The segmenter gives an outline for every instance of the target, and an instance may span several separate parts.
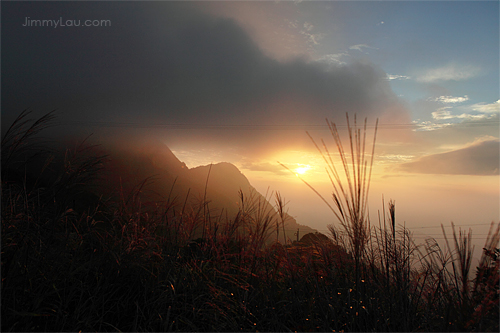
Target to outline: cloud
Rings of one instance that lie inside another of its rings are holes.
[[[420,82],[429,83],[443,81],[460,81],[469,79],[474,77],[480,74],[481,70],[479,67],[470,65],[459,65],[455,63],[452,63],[445,66],[431,69],[425,71],[416,75],[416,80]]]
[[[415,126],[415,127],[414,131],[421,132],[426,132],[433,131],[441,129],[455,125],[452,123],[435,123],[431,121],[412,121]]]
[[[455,118],[455,116],[452,116],[450,111],[451,107],[443,107],[436,110],[438,111],[432,112],[432,115],[433,119],[439,120],[450,119]]]
[[[314,29],[314,25],[311,24],[307,22],[306,21],[303,25],[303,26],[308,32],[313,30]]]
[[[406,162],[411,161],[414,157],[414,155],[393,154],[392,154],[387,154],[383,155],[377,156],[377,160],[383,162],[387,163],[398,162]]]
[[[362,50],[366,48],[371,49],[377,49],[377,48],[369,46],[365,44],[356,44],[358,45],[353,45],[348,48],[351,50],[356,50],[362,52],[364,51]]]
[[[2,35],[2,79],[4,84],[2,88],[2,116],[15,113],[27,107],[45,110],[62,109],[61,123],[80,123],[82,132],[109,131],[107,127],[93,126],[95,122],[115,122],[132,124],[134,131],[143,126],[145,131],[159,133],[173,149],[182,150],[189,144],[198,148],[229,147],[242,150],[248,155],[299,143],[305,135],[303,131],[265,130],[270,125],[293,125],[324,124],[324,118],[344,122],[346,112],[371,119],[384,116],[390,110],[393,121],[407,121],[409,115],[391,89],[384,72],[373,64],[362,61],[354,61],[342,66],[332,66],[303,59],[280,61],[266,55],[241,25],[232,19],[220,18],[198,9],[198,3],[186,2],[74,2],[64,3],[68,10],[86,17],[100,17],[112,20],[112,27],[95,29],[26,29],[15,20],[24,18],[28,6],[41,17],[48,17],[63,4],[50,2],[12,3],[2,7],[5,19],[3,23],[12,28]],[[190,130],[160,128],[159,124],[193,125]],[[67,132],[76,133],[78,129],[68,127]],[[247,130],[245,126],[251,126],[260,130]]]
[[[477,114],[463,113],[458,115],[454,115],[450,112],[451,107],[443,107],[441,108],[440,108],[436,111],[432,112],[432,115],[433,119],[438,120],[460,119],[477,120],[487,119],[491,118],[491,116],[487,114]]]
[[[454,150],[449,152],[425,156],[420,158],[414,162],[404,163],[400,166],[400,170],[413,173],[436,174],[465,175],[499,175],[500,147],[500,142],[497,138],[492,140],[480,141],[461,149]]]
[[[247,32],[262,51],[267,55],[275,59],[282,60],[288,60],[294,57],[301,56],[311,56],[314,52],[314,48],[309,37],[301,33],[303,26],[304,19],[297,10],[296,6],[289,2],[253,1],[201,1],[192,6],[201,10],[213,17],[220,18],[225,18],[233,20]]]
[[[263,162],[257,163],[248,161],[241,163],[241,169],[245,170],[256,171],[260,171],[269,172],[278,175],[287,175],[289,172],[282,167],[282,166],[278,164],[274,164],[267,162]]]
[[[319,45],[320,40],[321,40],[327,35],[323,33],[311,33],[311,32],[314,28],[314,26],[310,24],[306,23],[304,25],[305,30],[300,31],[301,34],[305,36],[308,40],[308,41],[314,45]]]
[[[473,120],[485,120],[492,119],[494,114],[500,113],[500,100],[490,104],[482,103],[478,103],[471,105],[467,105],[456,108],[463,112],[459,114],[453,114],[454,107],[448,106],[441,107],[431,113],[434,120],[448,120],[452,119]],[[463,97],[441,96],[439,97],[426,99],[428,101],[435,102],[439,102],[443,104],[451,104],[462,103],[470,99],[466,95]]]
[[[471,107],[474,111],[476,111],[484,113],[496,113],[500,112],[500,100],[498,100],[495,102],[490,104],[480,103],[473,104]]]
[[[323,62],[330,65],[345,65],[348,63],[340,59],[350,56],[347,52],[341,52],[343,53],[329,54],[325,55],[316,60],[319,62]]]
[[[407,80],[412,78],[410,76],[400,75],[387,74],[387,79],[390,80]]]
[[[433,101],[447,104],[450,103],[454,104],[457,103],[462,103],[469,100],[469,97],[466,95],[463,97],[444,96],[440,96],[435,98],[429,98],[428,101]]]

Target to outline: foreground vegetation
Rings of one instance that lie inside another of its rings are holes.
[[[51,114],[33,123],[26,120],[24,112],[2,139],[2,255],[1,259],[2,331],[498,331],[499,310],[500,224],[492,224],[477,272],[471,272],[471,233],[453,232],[443,249],[431,238],[422,245],[415,244],[409,230],[395,225],[395,204],[390,200],[387,213],[382,211],[377,226],[371,226],[365,214],[364,188],[369,184],[362,179],[367,173],[361,168],[352,185],[337,189],[337,206],[332,208],[341,222],[340,227],[331,227],[331,236],[308,234],[299,242],[282,244],[272,241],[277,228],[284,223],[265,210],[263,200],[240,196],[240,211],[235,218],[215,216],[205,201],[194,207],[168,198],[163,202],[145,202],[140,185],[129,194],[118,190],[114,199],[106,200],[93,195],[90,186],[97,179],[105,157],[86,154],[88,147],[82,146],[69,150],[59,162],[55,159],[39,164],[38,168],[28,168],[33,151],[39,153],[41,148],[30,145],[36,134],[52,121]],[[283,216],[283,202],[277,194],[276,205],[278,216]],[[349,186],[362,189],[350,197]],[[365,165],[364,156],[360,155],[361,166]]]

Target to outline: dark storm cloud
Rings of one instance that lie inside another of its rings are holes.
[[[498,139],[494,139],[477,143],[465,148],[449,152],[425,156],[414,162],[401,164],[401,170],[409,172],[432,174],[470,175],[499,175],[500,147],[500,143]]]
[[[299,59],[284,64],[265,56],[244,30],[231,20],[214,18],[197,10],[196,3],[162,2],[68,2],[46,3],[7,2],[2,4],[2,119],[28,108],[43,110],[60,109],[63,121],[78,121],[87,126],[90,121],[125,122],[136,124],[186,123],[191,124],[270,124],[323,123],[323,119],[355,112],[375,118],[388,109],[404,113],[385,79],[386,74],[368,63],[357,62],[346,66],[327,68],[320,64]],[[111,27],[22,27],[26,17],[33,19],[110,19]],[[249,133],[242,133],[240,138],[254,141]]]

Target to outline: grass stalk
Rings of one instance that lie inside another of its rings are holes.
[[[179,202],[169,196],[165,201],[150,202],[147,195],[152,178],[141,182],[129,192],[121,191],[109,200],[99,199],[92,205],[76,196],[75,201],[87,209],[76,209],[72,200],[62,201],[41,184],[51,184],[42,179],[29,185],[26,179],[13,180],[2,177],[1,252],[2,331],[333,331],[498,331],[498,308],[500,253],[500,224],[492,224],[475,277],[471,282],[472,235],[453,228],[453,237],[441,248],[434,238],[417,248],[408,229],[404,225],[396,225],[395,201],[384,202],[377,227],[369,225],[367,200],[374,150],[371,157],[366,154],[366,121],[361,131],[355,120],[353,129],[348,122],[350,154],[344,150],[335,124],[329,123],[330,133],[336,140],[342,166],[333,165],[334,157],[323,142],[322,156],[327,163],[327,173],[332,185],[333,203],[324,199],[340,221],[340,226],[329,226],[332,235],[307,234],[298,242],[270,242],[268,237],[282,228],[285,234],[286,201],[276,192],[274,209],[268,202],[273,195],[244,194],[239,191],[240,209],[234,217],[208,209],[205,199],[190,203],[188,194]],[[51,162],[58,184],[74,185],[71,191],[61,193],[69,196],[75,188],[85,194],[100,166],[84,149],[74,149],[63,159]],[[11,162],[28,163],[16,153]],[[46,203],[55,201],[62,206],[56,209]],[[25,129],[31,128],[29,123],[24,123]]]

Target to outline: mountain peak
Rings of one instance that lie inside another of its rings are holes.
[[[206,200],[214,214],[224,213],[230,218],[235,217],[240,208],[241,193],[246,200],[262,203],[265,211],[269,211],[272,217],[278,219],[277,214],[272,204],[252,186],[247,178],[233,163],[223,162],[191,168],[187,168],[164,143],[159,140],[135,140],[128,139],[117,141],[118,145],[108,146],[111,159],[107,181],[107,189],[118,188],[124,188],[126,192],[131,191],[144,180],[152,177],[153,181],[149,183],[144,193],[153,193],[165,199],[186,203],[200,204],[198,199]],[[290,231],[300,229],[300,234],[314,231],[313,229],[298,224],[293,217],[288,216],[286,226]]]

